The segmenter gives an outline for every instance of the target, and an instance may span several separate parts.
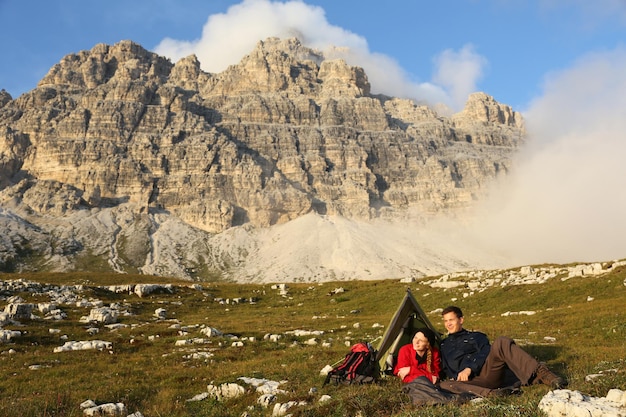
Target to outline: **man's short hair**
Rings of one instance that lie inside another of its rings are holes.
[[[442,316],[452,312],[459,318],[461,318],[463,317],[463,313],[461,309],[459,307],[455,306],[449,306],[442,310]]]

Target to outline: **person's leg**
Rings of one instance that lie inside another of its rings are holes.
[[[464,394],[469,393],[478,396],[483,397],[487,397],[491,395],[493,391],[492,389],[473,384],[472,381],[466,382],[451,380],[445,380],[440,382],[440,388],[447,391],[457,394]]]
[[[511,339],[507,337],[501,336],[496,339],[492,344],[491,351],[489,356],[494,356],[494,371],[500,371],[502,363],[508,367],[524,385],[528,384],[531,378],[539,366],[539,362],[521,348]],[[504,377],[504,368],[502,368],[502,372],[499,376]]]

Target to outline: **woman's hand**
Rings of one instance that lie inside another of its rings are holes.
[[[404,367],[400,368],[397,374],[400,379],[403,380],[410,372],[410,367],[406,366],[408,367]]]

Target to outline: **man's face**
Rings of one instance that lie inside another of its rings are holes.
[[[458,332],[462,330],[463,317],[458,317],[454,312],[450,312],[443,315],[444,325],[446,329],[450,334]]]

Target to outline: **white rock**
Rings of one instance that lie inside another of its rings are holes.
[[[329,395],[324,394],[319,398],[318,402],[323,403],[328,401],[331,400],[331,396]]]
[[[207,392],[206,392],[196,395],[190,399],[186,400],[189,402],[201,401],[209,397],[209,393]]]
[[[257,403],[261,405],[262,407],[267,408],[268,408],[270,404],[274,402],[276,400],[276,396],[272,394],[263,394],[257,399]]]
[[[221,336],[224,334],[222,332],[212,327],[206,327],[202,329],[199,332],[209,337],[216,337]]]
[[[612,401],[618,404],[622,407],[626,407],[626,391],[622,391],[618,389],[611,389],[607,394],[606,398],[607,400]]]
[[[128,414],[125,405],[122,403],[108,403],[89,408],[85,408],[83,411],[84,415],[89,417],[92,416],[116,416],[124,417]]]
[[[263,394],[283,394],[287,392],[278,388],[282,384],[286,383],[288,381],[272,381],[267,379],[240,377],[238,379],[249,385],[256,387],[256,392]]]
[[[233,383],[225,383],[218,386],[215,386],[211,384],[207,386],[207,392],[213,397],[219,400],[225,399],[236,398],[244,394],[246,389],[240,385]]]
[[[64,345],[60,347],[54,348],[53,352],[55,353],[67,351],[88,350],[100,350],[111,349],[112,345],[112,342],[105,341],[99,340],[92,340],[90,341],[67,341]]]
[[[429,284],[433,288],[437,288],[450,289],[460,287],[465,285],[464,282],[460,281],[436,281]]]
[[[278,342],[282,337],[281,335],[275,334],[271,334],[273,335],[269,335],[269,340],[272,342]]]
[[[295,401],[290,401],[286,403],[279,403],[275,404],[272,413],[272,417],[281,417],[286,416],[287,412],[289,409],[297,404]]]
[[[80,404],[80,408],[82,409],[95,407],[98,405],[92,400],[87,400]]]
[[[163,308],[159,308],[155,310],[154,315],[156,318],[161,319],[165,319],[167,315],[167,310]]]
[[[173,291],[173,286],[170,284],[160,285],[162,284],[136,284],[134,289],[134,293],[140,297],[143,297],[157,291],[162,291],[172,293]]]
[[[109,324],[105,325],[106,328],[113,331],[116,330],[123,328],[128,328],[129,326],[128,324],[118,323],[112,323],[114,324]]]
[[[111,324],[117,322],[118,316],[118,312],[108,307],[99,307],[91,309],[89,316],[80,318],[80,321],[84,323],[94,323]]]
[[[583,394],[577,391],[565,390],[556,390],[548,393],[542,398],[538,407],[550,417],[619,417],[626,417],[626,402],[618,402],[624,400],[625,393],[620,390],[611,390],[606,398],[591,397]]]
[[[21,337],[21,333],[20,331],[6,330],[0,330],[0,342],[5,343],[3,342],[8,342],[17,337]]]
[[[37,308],[41,313],[46,314],[57,309],[57,307],[55,304],[49,303],[39,303],[38,305],[37,303]]]
[[[9,314],[3,311],[1,312],[0,313],[0,327],[8,324],[11,320],[11,318]]]
[[[299,337],[310,336],[312,335],[316,336],[320,336],[324,334],[324,331],[314,330],[307,330],[295,329],[297,330],[287,331],[286,330],[285,334],[292,335]]]
[[[32,315],[32,312],[34,308],[34,304],[22,303],[11,303],[4,307],[4,312],[8,314],[11,319],[19,320],[22,319],[30,319]]]
[[[325,376],[334,368],[330,365],[326,365],[321,371],[320,369],[320,376]]]

